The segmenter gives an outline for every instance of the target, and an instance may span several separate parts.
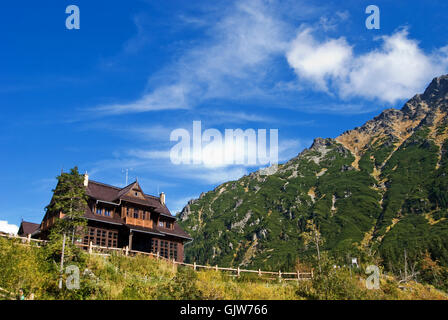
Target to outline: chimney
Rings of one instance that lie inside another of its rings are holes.
[[[162,205],[165,205],[165,193],[163,192],[161,193],[160,194],[160,201]]]
[[[84,186],[86,187],[88,186],[89,178],[89,174],[88,176],[87,171],[84,175]]]

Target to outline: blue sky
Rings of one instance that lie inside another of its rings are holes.
[[[59,173],[77,165],[82,172],[87,171],[91,179],[119,186],[126,184],[123,169],[129,168],[130,181],[137,177],[144,191],[151,194],[163,191],[167,194],[167,203],[173,214],[188,201],[226,181],[236,179],[258,168],[253,166],[227,165],[212,167],[201,165],[174,165],[167,155],[175,143],[170,140],[170,134],[176,127],[191,130],[193,121],[201,121],[203,129],[278,129],[279,155],[281,162],[295,156],[317,137],[336,137],[344,131],[360,125],[388,107],[400,108],[406,100],[424,89],[430,79],[448,71],[448,27],[445,21],[448,11],[447,1],[268,1],[256,0],[224,1],[56,1],[45,0],[4,2],[0,6],[0,103],[2,114],[0,120],[1,174],[0,229],[19,224],[21,220],[40,222]],[[368,30],[365,26],[365,7],[375,3],[380,9],[380,30]],[[75,3],[80,9],[80,30],[65,29],[65,7]]]

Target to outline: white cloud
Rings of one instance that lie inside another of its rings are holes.
[[[357,55],[353,53],[353,47],[343,38],[331,39],[324,41],[318,41],[313,35],[311,29],[306,29],[298,33],[286,54],[288,62],[295,71],[300,80],[306,80],[316,85],[318,89],[338,93],[342,98],[359,97],[370,99],[377,99],[384,102],[393,103],[401,99],[409,98],[423,89],[432,78],[446,72],[448,68],[447,47],[442,48],[433,53],[428,54],[423,51],[416,40],[409,39],[407,30],[401,30],[389,36],[384,36],[380,38],[382,42],[380,47],[367,53]]]
[[[0,220],[0,231],[12,234],[17,234],[19,227],[13,224],[9,224],[8,221],[4,220]]]
[[[293,67],[298,76],[310,80],[316,84],[320,89],[327,90],[327,80],[331,77],[342,77],[346,75],[349,63],[352,58],[352,48],[344,38],[332,39],[319,43],[311,34],[312,30],[308,28],[298,33],[297,37],[293,40],[289,49],[286,54],[288,63]]]
[[[420,91],[433,77],[438,76],[445,72],[447,68],[447,64],[441,61],[431,54],[427,55],[419,48],[417,41],[408,38],[408,32],[404,30],[391,35],[382,37],[383,44],[381,48],[358,57],[354,62],[348,78],[341,87],[341,94],[344,96],[360,96],[371,99],[376,98],[389,102],[394,102],[400,99],[411,97]]]

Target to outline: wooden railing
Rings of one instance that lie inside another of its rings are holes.
[[[28,245],[29,245],[32,243],[34,243],[40,246],[48,242],[49,241],[36,239],[31,238],[31,234],[27,237],[21,237],[16,235],[6,234],[0,234],[1,237],[4,237],[10,239],[16,239],[21,241],[21,244]]]
[[[87,250],[89,254],[95,254],[107,256],[114,252],[122,254],[126,256],[145,255],[158,259],[164,260],[173,264],[173,266],[180,265],[193,268],[194,272],[200,269],[209,269],[219,271],[223,271],[232,272],[231,276],[239,277],[243,273],[251,273],[256,274],[260,277],[267,275],[268,277],[262,278],[273,280],[275,279],[288,281],[293,280],[297,281],[304,280],[309,280],[313,278],[314,274],[313,269],[308,272],[303,272],[299,271],[295,272],[283,272],[279,270],[278,272],[270,271],[262,271],[261,269],[255,270],[237,268],[213,266],[201,265],[194,263],[193,264],[177,261],[174,259],[169,259],[160,255],[159,252],[155,253],[132,250],[127,247],[121,248],[107,247],[94,245],[91,241],[88,245],[86,244],[77,243],[76,245]],[[6,237],[12,239],[19,239],[23,245],[30,245],[32,241],[40,246],[49,241],[33,239],[30,236],[26,237],[21,237],[17,236],[0,234],[0,236]]]
[[[151,228],[153,227],[153,221],[151,220],[146,220],[130,217],[126,216],[125,219],[125,223],[127,224],[144,227]]]

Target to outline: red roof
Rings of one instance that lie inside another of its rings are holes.
[[[30,234],[32,234],[40,228],[40,224],[33,223],[24,221],[22,221],[20,226],[19,228],[18,235],[21,236],[27,236]]]

